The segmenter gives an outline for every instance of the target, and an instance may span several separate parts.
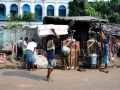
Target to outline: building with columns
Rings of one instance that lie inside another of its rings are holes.
[[[0,0],[0,20],[6,20],[7,15],[22,15],[26,12],[38,13],[36,14],[39,15],[35,18],[39,21],[43,20],[43,17],[46,16],[50,15],[51,16],[67,16],[68,12],[68,4],[70,0]]]

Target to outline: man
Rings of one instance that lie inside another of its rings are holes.
[[[69,65],[69,61],[68,61],[70,50],[70,48],[66,46],[63,46],[61,52],[62,65],[63,69],[64,70],[68,69]]]
[[[91,67],[92,69],[94,65],[96,69],[97,61],[97,55],[94,50],[92,50],[92,54],[90,54],[90,61]]]
[[[53,81],[50,77],[51,73],[55,67],[56,66],[55,55],[55,49],[54,36],[55,34],[55,36],[58,41],[59,37],[55,31],[55,29],[51,28],[53,29],[51,29],[53,33],[54,35],[53,35],[49,35],[48,38],[49,39],[47,43],[47,55],[48,65],[48,69],[47,76],[46,77],[48,82],[52,82]]]
[[[17,41],[17,59],[19,60],[22,56],[22,50],[23,38],[19,38],[21,39]]]
[[[32,41],[28,43],[26,50],[26,60],[28,67],[28,71],[30,71],[32,65],[32,71],[34,71],[35,70],[34,65],[35,60],[36,62],[36,58],[34,57],[34,53],[36,50],[37,44],[35,43],[35,39],[32,39]]]
[[[24,41],[23,42],[22,48],[23,50],[22,51],[24,59],[25,62],[26,54],[26,50],[28,42],[28,37],[25,37]]]

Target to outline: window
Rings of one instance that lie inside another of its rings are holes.
[[[50,5],[48,6],[47,7],[47,16],[54,16],[54,6]]]
[[[10,8],[10,14],[13,16],[18,15],[18,6],[16,4],[12,4]]]
[[[66,7],[63,5],[62,4],[59,8],[59,16],[66,16]]]
[[[23,15],[24,13],[25,12],[30,12],[30,6],[28,4],[24,4],[23,7]]]
[[[0,8],[0,16],[4,16],[4,8]]]
[[[0,19],[5,19],[6,17],[6,9],[4,4],[0,4]]]
[[[40,5],[36,5],[35,8],[35,13],[37,13],[37,15],[36,19],[38,20],[42,20],[42,6]]]

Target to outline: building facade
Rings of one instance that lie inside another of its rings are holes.
[[[42,20],[44,16],[49,16],[47,15],[54,16],[67,16],[68,12],[68,4],[70,0],[0,0],[0,20],[6,20],[7,16],[10,15],[22,15],[26,12],[38,13],[37,14],[37,15],[36,19],[38,20]]]

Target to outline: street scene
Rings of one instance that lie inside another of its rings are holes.
[[[80,90],[119,90],[120,88],[120,34],[120,0],[4,0],[0,0],[0,84],[1,90]]]

